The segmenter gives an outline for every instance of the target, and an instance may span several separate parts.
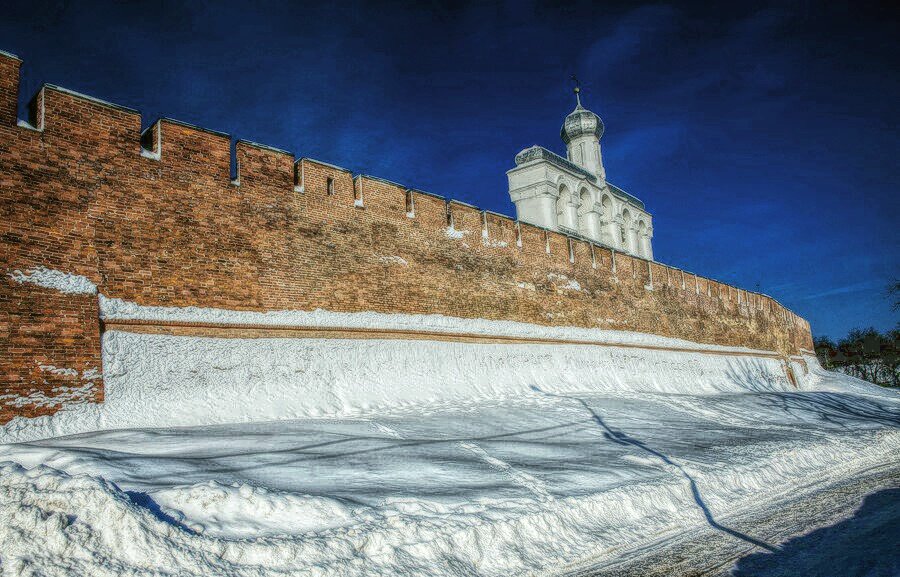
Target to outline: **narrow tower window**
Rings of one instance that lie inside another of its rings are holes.
[[[328,177],[326,181],[326,187],[328,196],[329,195],[333,195],[334,193],[334,179],[330,177]]]

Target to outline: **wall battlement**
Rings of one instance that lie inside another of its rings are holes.
[[[233,141],[229,135],[163,117],[143,130],[139,112],[48,84],[31,100],[28,123],[17,120],[20,60],[0,52],[0,240],[4,278],[0,286],[0,323],[7,346],[1,357],[0,423],[16,415],[34,416],[54,412],[73,390],[82,391],[81,401],[102,401],[97,295],[68,294],[16,281],[9,273],[44,268],[85,276],[105,295],[147,305],[212,307],[239,310],[317,309],[435,314],[647,332],[696,341],[793,353],[812,347],[808,323],[772,298],[612,250],[602,245],[516,221],[509,217],[384,180],[246,140]]]

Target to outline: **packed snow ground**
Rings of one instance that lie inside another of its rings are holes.
[[[900,443],[897,397],[860,385],[857,392],[765,390],[694,395],[681,393],[548,392],[537,381],[527,394],[501,400],[437,402],[347,419],[312,419],[181,428],[113,430],[0,446],[0,460],[17,463],[3,465],[0,486],[0,553],[4,575],[155,575],[173,571],[181,575],[474,575],[549,574],[585,557],[602,558],[685,528],[708,526],[711,520],[894,460]],[[839,389],[843,378],[820,372],[823,388]]]
[[[894,464],[900,444],[900,399],[897,394],[819,368],[813,358],[794,364],[800,388],[790,385],[779,359],[575,345],[503,345],[397,340],[220,339],[108,332],[104,337],[105,405],[71,407],[50,418],[16,420],[0,430],[0,523],[1,575],[430,575],[550,575],[588,559],[596,562],[691,528],[729,529],[718,521],[865,471]],[[157,309],[153,314],[189,314]]]
[[[897,537],[900,533],[900,470],[895,466],[861,472],[851,478],[833,482],[826,487],[786,499],[757,511],[745,511],[735,516],[718,519],[731,533],[710,527],[693,529],[597,564],[587,562],[558,577],[857,577],[895,577],[900,574],[900,552],[897,548]],[[748,538],[763,544],[757,547]]]

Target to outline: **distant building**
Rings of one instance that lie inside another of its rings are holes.
[[[604,132],[604,124],[598,116],[581,105],[579,91],[576,87],[577,106],[565,119],[559,135],[567,147],[567,159],[536,145],[519,152],[515,158],[516,167],[508,171],[510,197],[515,204],[518,220],[552,230],[581,237],[649,260],[653,260],[652,239],[653,234],[652,217],[645,209],[643,202],[607,181],[599,142]]]

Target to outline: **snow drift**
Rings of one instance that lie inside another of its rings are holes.
[[[535,385],[547,391],[661,392],[695,394],[792,389],[779,359],[575,345],[538,345],[480,344],[428,341],[269,338],[237,339],[174,336],[108,331],[103,337],[105,404],[71,406],[52,417],[13,420],[0,435],[0,440],[23,440],[109,428],[181,426],[316,417],[350,417],[411,405],[494,399],[533,395]]]

